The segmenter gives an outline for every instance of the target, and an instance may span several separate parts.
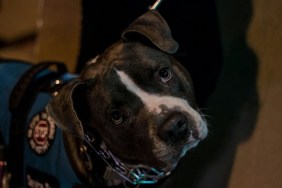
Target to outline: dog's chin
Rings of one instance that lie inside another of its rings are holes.
[[[194,140],[196,141],[189,142],[183,146],[180,150],[169,151],[161,152],[163,153],[167,153],[157,157],[161,162],[162,160],[162,164],[165,164],[160,168],[164,171],[170,171],[174,170],[177,166],[181,158],[185,156],[186,155],[188,151],[197,146],[200,141],[201,140]]]
[[[196,140],[191,142],[190,142],[186,144],[183,148],[181,152],[180,157],[181,158],[186,155],[187,152],[191,149],[197,146],[200,141],[201,140]]]

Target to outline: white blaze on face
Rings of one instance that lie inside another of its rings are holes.
[[[186,100],[179,98],[171,96],[162,96],[154,94],[151,94],[146,92],[137,86],[127,74],[122,71],[120,71],[116,70],[117,74],[118,74],[121,81],[126,87],[128,90],[140,98],[146,107],[147,107],[148,111],[153,113],[160,114],[164,108],[161,108],[165,106],[169,109],[177,108],[177,109],[188,113],[194,118],[195,122],[200,123],[202,119],[199,113],[192,108],[190,106]]]
[[[125,85],[127,89],[134,94],[139,97],[144,104],[148,111],[157,115],[161,115],[161,113],[165,113],[165,109],[175,109],[180,111],[185,112],[190,115],[194,122],[197,130],[199,131],[199,135],[202,140],[207,134],[207,129],[206,122],[201,118],[200,114],[189,105],[187,101],[181,98],[170,96],[163,96],[149,93],[143,90],[135,84],[133,80],[123,71],[116,70],[117,73],[121,82]],[[172,146],[167,145],[162,141],[156,137],[152,136],[153,141],[154,145],[153,151],[156,157],[160,160],[168,162],[172,166],[177,164],[171,164],[171,159],[173,148]],[[193,145],[189,144],[185,146],[182,151],[181,158],[190,148],[194,147],[196,142],[195,141]],[[154,130],[150,129],[150,135],[154,135],[152,131]],[[189,138],[186,139],[189,141]]]

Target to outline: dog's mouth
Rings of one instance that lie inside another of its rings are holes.
[[[183,157],[187,152],[188,151],[193,148],[197,146],[201,140],[202,140],[207,136],[208,132],[204,121],[203,121],[200,126],[200,128],[198,128],[197,133],[193,134],[192,131],[189,137],[182,150],[180,157]],[[196,135],[195,137],[192,135]]]
[[[180,158],[186,155],[187,152],[191,149],[195,147],[199,144],[200,140],[193,140],[195,141],[188,142],[183,148],[180,155]]]
[[[170,171],[174,169],[181,158],[186,155],[187,152],[191,149],[195,147],[199,144],[200,140],[194,140],[189,142],[188,142],[184,145],[178,149],[168,148],[169,149],[164,149],[156,153],[157,158],[162,161],[166,163],[166,167],[162,168],[165,171]]]
[[[197,146],[200,142],[202,140],[207,136],[208,132],[206,122],[202,119],[194,125],[189,128],[182,128],[184,127],[178,117],[177,123],[173,120],[169,120],[171,128],[171,124],[177,129],[173,128],[174,132],[172,135],[173,140],[169,134],[164,134],[169,137],[162,138],[164,136],[158,137],[152,137],[155,146],[153,151],[156,158],[166,164],[161,168],[165,171],[172,171],[177,165],[180,159],[185,156],[188,151]],[[172,129],[165,129],[165,131],[169,133]]]
[[[163,171],[173,171],[177,166],[181,158],[185,156],[189,150],[190,151],[193,147],[194,148],[199,144],[201,140],[194,140],[188,142],[179,148],[177,149],[169,147],[160,151],[157,153],[155,153],[156,157],[165,164],[161,169]]]

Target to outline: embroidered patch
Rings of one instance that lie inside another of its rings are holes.
[[[28,188],[59,188],[59,183],[57,179],[55,177],[48,174],[42,172],[38,170],[31,167],[27,167],[26,172],[26,183]]]
[[[29,144],[31,148],[35,153],[39,154],[43,154],[47,152],[49,149],[55,136],[55,123],[47,113],[43,111],[33,117],[29,125],[28,131],[27,135]]]

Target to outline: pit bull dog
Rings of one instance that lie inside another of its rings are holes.
[[[21,173],[13,176],[22,180],[20,186],[29,187],[57,187],[112,186],[124,183],[135,185],[156,183],[171,173],[188,150],[194,147],[207,136],[207,124],[195,102],[192,83],[189,74],[172,55],[178,50],[178,43],[173,39],[168,25],[159,13],[155,10],[150,10],[138,18],[122,33],[121,40],[109,47],[105,52],[89,62],[80,76],[67,73],[49,80],[47,85],[51,86],[52,92],[41,91],[34,99],[27,116],[27,120],[21,125],[15,122],[13,128],[9,127],[13,113],[8,110],[8,101],[19,95],[13,89],[23,75],[31,69],[32,65],[14,62],[0,63],[1,95],[0,123],[3,142],[8,145],[19,137],[12,133],[17,126],[24,127],[22,163],[20,168],[12,167]],[[52,70],[45,70],[34,77],[33,82],[50,73]],[[9,162],[9,158],[18,157],[10,153],[8,159],[8,168],[16,164]],[[19,142],[17,150],[21,150]]]

